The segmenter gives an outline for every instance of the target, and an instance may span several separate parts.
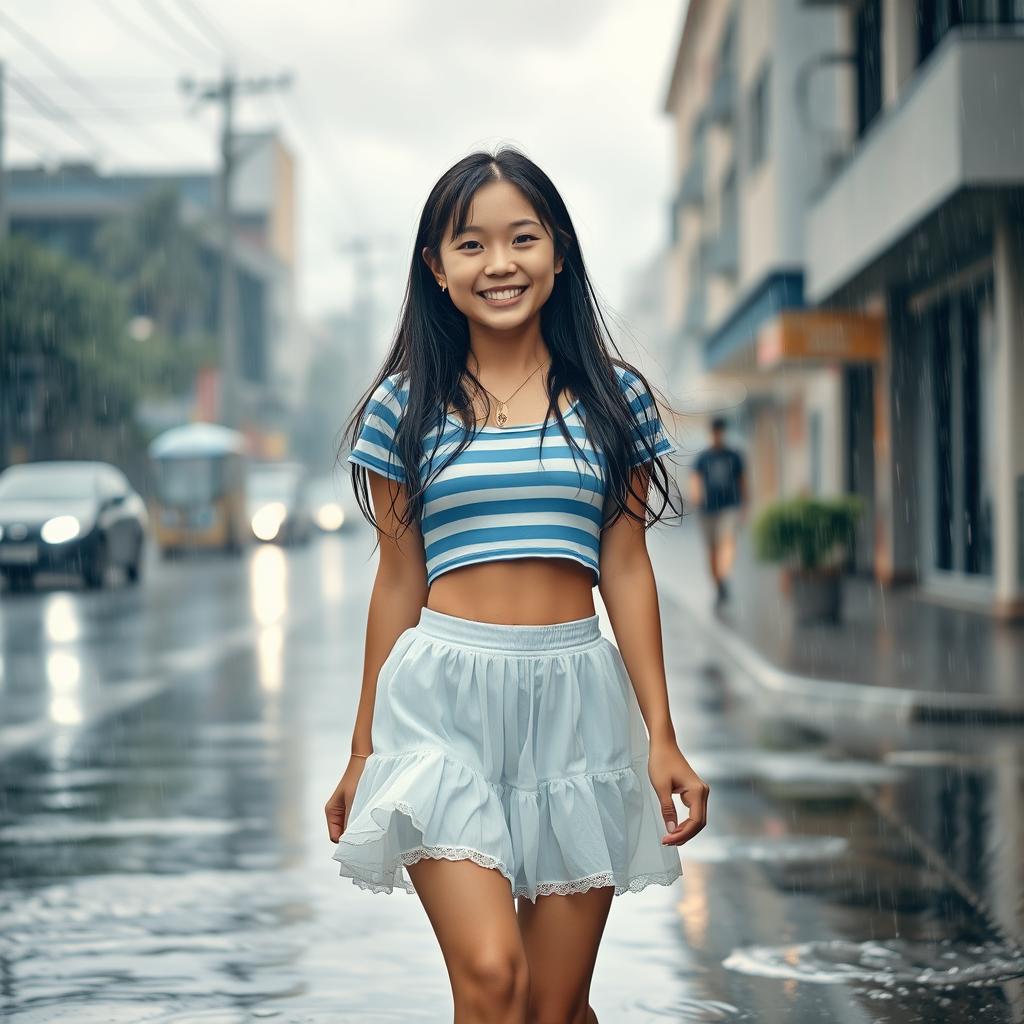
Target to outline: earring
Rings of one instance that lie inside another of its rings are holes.
[[[446,283],[442,283],[440,284],[442,292],[445,292],[447,287]]]

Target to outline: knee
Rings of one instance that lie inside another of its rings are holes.
[[[476,950],[463,962],[456,985],[461,992],[464,1000],[474,1005],[493,1010],[500,1007],[526,1006],[529,993],[529,970],[525,954],[521,951],[485,947]]]

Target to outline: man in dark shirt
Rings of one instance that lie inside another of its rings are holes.
[[[746,481],[743,458],[739,452],[726,446],[724,438],[727,421],[717,416],[711,423],[711,445],[699,453],[692,467],[690,478],[691,501],[699,510],[703,535],[706,543],[711,574],[716,586],[716,607],[728,599],[728,578],[735,552],[735,533],[737,517],[744,511],[747,500]]]

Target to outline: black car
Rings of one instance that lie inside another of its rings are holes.
[[[13,465],[0,474],[0,571],[13,589],[30,586],[36,572],[50,570],[80,573],[88,588],[102,587],[108,566],[123,567],[130,583],[140,578],[148,519],[144,502],[119,469],[106,463],[89,461],[52,461]]]

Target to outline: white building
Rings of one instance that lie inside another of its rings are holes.
[[[856,564],[884,581],[914,580],[930,594],[968,600],[1006,616],[1024,612],[1024,414],[1010,396],[1024,392],[1021,236],[1024,152],[1021,112],[1024,93],[1024,2],[1016,0],[691,0],[664,106],[676,123],[678,188],[671,211],[673,241],[668,302],[678,344],[696,352],[704,372],[742,382],[749,396],[739,423],[748,436],[755,501],[792,493],[859,493],[870,509],[857,545]]]

